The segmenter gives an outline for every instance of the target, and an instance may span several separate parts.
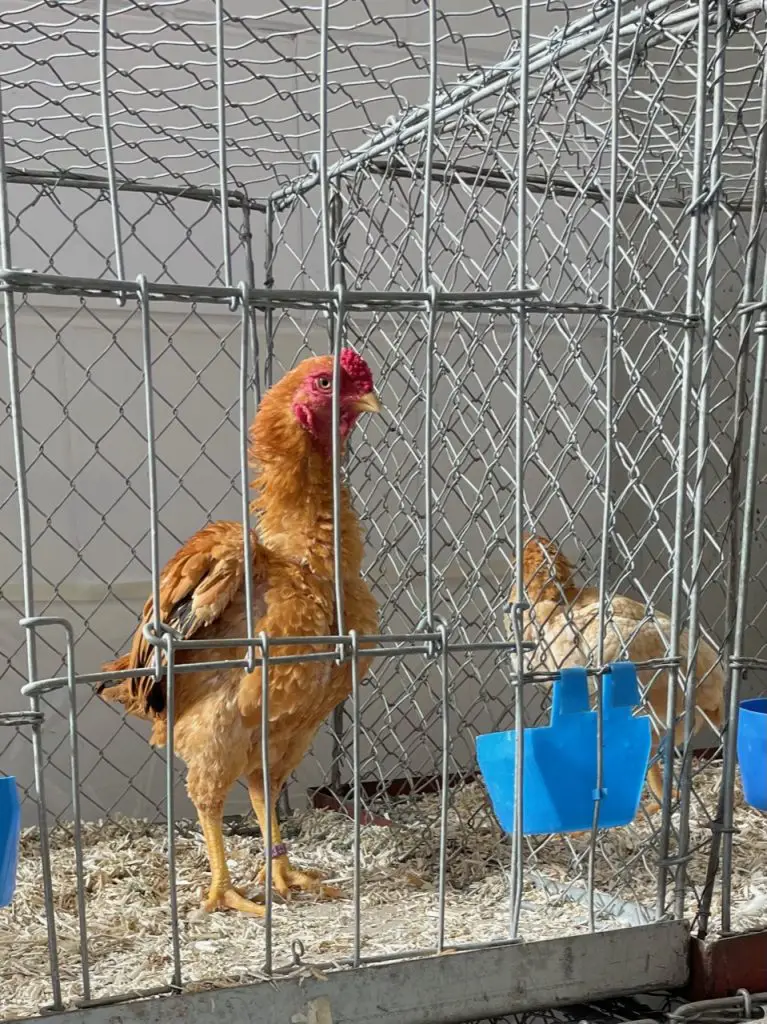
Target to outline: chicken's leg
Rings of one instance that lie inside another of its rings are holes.
[[[336,899],[342,897],[342,892],[338,888],[322,884],[322,874],[315,869],[301,870],[297,869],[290,863],[285,845],[282,840],[276,808],[277,797],[282,784],[276,788],[275,794],[271,801],[272,886],[284,899],[289,900],[291,890],[299,890],[316,894],[326,899]],[[263,836],[266,837],[266,803],[261,776],[250,777],[248,785],[251,802]],[[257,879],[257,884],[264,884],[266,877],[266,864],[260,869]]]
[[[656,760],[657,753],[657,749],[654,745],[651,754],[651,763],[648,769],[647,776],[648,787],[655,799],[646,805],[646,809],[649,814],[655,814],[661,809],[663,801],[664,781],[663,764],[662,760]],[[678,801],[679,797],[678,791],[672,788],[672,802]]]
[[[223,806],[213,811],[197,810],[204,837],[211,867],[212,877],[208,898],[203,905],[204,909],[209,912],[219,909],[232,909],[259,916],[265,916],[265,907],[248,899],[232,886],[226,859],[226,854],[222,828],[223,820]]]

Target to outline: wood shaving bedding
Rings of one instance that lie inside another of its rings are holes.
[[[165,985],[172,972],[165,827],[132,818],[82,825],[92,995],[96,998]],[[361,896],[362,956],[396,954],[434,946],[438,922],[439,795],[431,795],[386,806],[393,827],[365,824],[361,830],[362,891]],[[349,896],[341,902],[322,902],[299,896],[286,905],[275,897],[273,921],[274,966],[288,971],[314,973],[351,955],[353,928],[352,875],[353,821],[342,813],[316,810],[296,813],[284,826],[292,858],[299,866],[320,866]],[[491,941],[508,935],[510,845],[492,817],[482,784],[474,782],[452,793],[447,836],[448,879],[445,922],[447,944]],[[189,991],[263,980],[264,921],[232,913],[207,915],[199,907],[209,879],[203,838],[194,824],[180,822],[176,841],[178,901],[184,988]],[[0,910],[0,1014],[3,1019],[35,1015],[51,998],[48,976],[48,945],[36,829],[23,833],[16,894],[11,907]],[[538,940],[587,930],[585,895],[589,839],[588,835],[535,837],[528,841],[520,930],[525,939]],[[599,833],[595,901],[599,929],[614,928],[654,919],[655,851],[659,818],[644,818],[630,826]],[[767,926],[767,816],[745,805],[737,792],[732,899],[734,931]],[[82,996],[73,842],[66,829],[58,829],[50,836],[62,988],[67,1006]],[[704,883],[711,833],[705,808],[715,807],[720,772],[712,767],[697,775],[692,809],[688,912],[691,918]],[[235,826],[226,837],[234,882],[255,893],[253,882],[263,855],[256,828]],[[712,931],[716,928],[721,902],[718,881],[713,898]],[[300,963],[294,961],[295,939],[304,947]]]

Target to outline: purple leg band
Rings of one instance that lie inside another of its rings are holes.
[[[287,855],[287,847],[285,843],[281,842],[272,846],[271,855],[273,860],[274,859]]]

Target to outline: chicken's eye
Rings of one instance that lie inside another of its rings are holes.
[[[318,388],[323,391],[330,391],[332,387],[332,382],[329,377],[321,376],[316,379],[316,383]]]

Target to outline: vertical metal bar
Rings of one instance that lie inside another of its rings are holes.
[[[44,757],[41,718],[32,724],[32,736],[34,776],[38,807],[38,821],[40,837],[40,849],[47,937],[49,945],[49,966],[52,994],[51,1009],[63,1009],[55,914],[50,849],[44,781]],[[34,695],[30,700],[30,708],[33,714],[40,714],[40,699]]]
[[[164,637],[166,652],[166,808],[168,860],[169,901],[171,922],[171,941],[173,969],[171,983],[173,987],[180,990],[182,985],[182,974],[179,931],[175,831],[174,755],[175,721],[175,659],[174,636],[169,630]]]
[[[334,573],[337,635],[344,635],[344,615],[343,570],[341,546],[341,502],[342,498],[341,461],[342,457],[340,431],[340,361],[345,320],[345,290],[340,283],[336,288],[336,317],[333,348],[332,415],[333,528],[334,544]],[[339,649],[339,657],[343,657],[344,651]]]
[[[447,629],[444,624],[438,626],[440,634],[441,693],[442,701],[442,754],[439,867],[437,953],[442,952],[445,944],[445,925],[447,870],[447,834],[449,803],[450,759],[451,752],[450,727],[449,659]]]
[[[9,389],[16,470],[16,485],[19,504],[22,583],[25,618],[34,616],[33,568],[31,546],[31,531],[21,403],[15,313],[15,298],[12,290],[4,290],[5,329],[8,364]],[[2,106],[2,88],[0,88],[0,254],[3,270],[12,270],[9,214],[4,136],[4,118]],[[27,672],[30,683],[37,678],[36,635],[28,630],[26,639],[27,663]],[[34,713],[39,713],[39,708],[33,708]]]
[[[756,329],[756,352],[753,379],[750,435],[748,451],[736,605],[737,610],[732,652],[731,682],[727,728],[725,738],[722,786],[724,792],[721,894],[722,904],[722,934],[731,932],[731,902],[734,790],[737,755],[737,737],[740,691],[743,669],[740,663],[743,653],[747,611],[748,586],[754,526],[759,453],[761,436],[763,402],[767,361],[765,356],[767,328],[767,309],[763,308]],[[762,290],[762,302],[767,304],[767,266],[766,262]]]
[[[73,824],[73,835],[75,850],[76,898],[78,915],[80,955],[83,987],[83,998],[90,1001],[91,993],[85,898],[85,877],[83,857],[78,734],[74,637],[72,627],[68,620],[62,618],[61,623],[66,633],[67,684],[69,707],[70,767],[72,794]]]
[[[266,203],[265,227],[265,254],[264,259],[265,267],[264,288],[271,289],[274,285],[274,261],[275,257],[274,238],[275,213],[273,203],[270,198]],[[264,381],[264,390],[267,390],[273,385],[274,335],[273,310],[271,304],[267,303],[264,313],[265,348]]]
[[[147,436],[147,465],[149,492],[150,530],[150,557],[152,576],[152,598],[153,602],[152,629],[155,639],[160,639],[163,628],[161,613],[157,471],[153,378],[151,346],[151,320],[148,287],[145,275],[138,275],[137,282],[139,287],[138,296],[141,318],[145,408]],[[174,669],[170,662],[173,635],[167,630],[162,636],[167,653],[166,662],[166,725],[167,729],[166,750],[166,804],[169,880],[169,893],[171,917],[171,937],[173,957],[173,985],[181,987],[181,966],[178,927],[178,915],[176,881],[174,796],[174,747],[175,705]],[[159,679],[163,671],[161,645],[154,644],[154,676]]]
[[[343,209],[343,199],[341,186],[344,179],[337,179],[334,184],[333,197],[331,208],[332,246],[332,263],[333,285],[342,284],[345,288],[347,285],[346,270],[346,254],[345,237],[343,229],[344,214]]]
[[[263,630],[260,634],[261,662],[261,733],[262,783],[266,804],[264,844],[265,860],[265,906],[264,929],[265,955],[264,969],[267,974],[272,973],[273,951],[272,935],[273,925],[273,903],[272,880],[273,867],[272,856],[272,819],[271,810],[272,806],[269,740],[269,638]]]
[[[82,837],[82,820],[80,796],[80,783],[76,685],[75,646],[73,629],[68,619],[56,616],[37,616],[20,619],[20,625],[26,629],[28,635],[40,627],[51,626],[61,627],[65,632],[68,711],[68,726],[70,745],[70,775],[73,823],[73,835],[75,859],[76,899],[78,918],[80,956],[84,999],[90,1001],[91,993],[85,898],[85,880]]]
[[[433,422],[434,348],[436,328],[437,290],[431,279],[430,241],[432,218],[432,173],[435,127],[438,53],[437,46],[437,0],[430,0],[428,5],[429,17],[429,79],[428,116],[423,183],[423,213],[421,281],[423,290],[429,294],[426,311],[427,331],[425,361],[424,488],[425,629],[432,633],[434,626],[433,569]]]
[[[125,280],[125,272],[118,193],[115,171],[109,98],[107,66],[108,35],[107,31],[108,15],[108,0],[100,0],[99,9],[99,71],[101,111],[106,168],[109,188],[111,214],[116,266],[116,275],[118,280]],[[120,293],[117,298],[118,306],[125,306],[125,295]]]
[[[339,636],[345,635],[345,628],[341,522],[341,505],[342,499],[341,464],[342,458],[340,428],[340,386],[342,342],[345,323],[345,289],[343,283],[338,283],[335,288],[337,295],[333,326],[332,421],[332,462],[334,591],[335,595],[336,631]],[[343,661],[346,654],[344,645],[340,644],[337,649],[339,661]],[[339,735],[334,746],[334,754],[344,750]],[[340,764],[335,779],[335,784],[340,788]],[[359,709],[355,703],[355,716]],[[355,777],[355,787],[359,780]]]
[[[351,672],[353,717],[352,742],[354,831],[353,836],[353,913],[354,917],[353,940],[353,967],[359,966],[361,955],[361,811],[360,745],[361,731],[361,710],[359,676],[359,650],[356,630],[349,630],[351,648]]]
[[[429,73],[428,116],[424,160],[423,189],[423,212],[421,278],[422,288],[425,292],[431,284],[430,238],[432,219],[432,173],[435,126],[438,58],[437,37],[437,0],[428,0],[429,26]]]
[[[435,285],[429,284],[425,288],[429,293],[427,322],[425,381],[424,462],[424,549],[425,629],[429,632],[433,632],[434,626],[434,547],[433,502],[433,479],[434,361],[437,309],[437,290]]]
[[[9,395],[19,511],[20,542],[24,616],[30,618],[35,613],[30,517],[18,359],[14,293],[6,289],[3,296],[8,367]],[[37,796],[42,878],[47,930],[53,1009],[61,1009],[62,1004],[51,863],[44,776],[44,755],[42,739],[42,722],[38,719],[32,727],[32,738],[35,790]],[[10,220],[8,197],[2,89],[0,85],[0,261],[4,270],[12,270]],[[28,682],[34,682],[37,677],[36,639],[33,631],[28,631],[26,638],[27,668]],[[40,715],[40,699],[34,695],[30,700],[31,712]]]
[[[697,328],[689,322],[684,335],[680,405],[679,447],[677,461],[672,590],[670,619],[669,658],[676,659],[679,655],[679,636],[682,616],[684,535],[686,510],[686,485],[689,439],[688,423],[691,388],[693,345]],[[707,91],[708,0],[698,0],[697,76],[690,232],[688,250],[688,273],[685,312],[690,319],[695,316],[698,299],[697,266],[702,207]],[[666,719],[665,767],[662,812],[658,858],[657,914],[661,918],[665,913],[668,872],[667,862],[670,845],[671,809],[673,778],[675,710],[679,671],[675,664],[668,672],[668,693]]]
[[[741,469],[745,418],[747,410],[747,394],[746,390],[750,335],[754,313],[746,309],[740,319],[739,342],[736,360],[736,377],[734,401],[734,435],[729,467],[730,483],[729,493],[730,507],[730,549],[727,570],[725,647],[726,671],[730,677],[729,658],[735,630],[738,559],[737,537],[738,533]],[[767,173],[767,46],[762,51],[762,83],[760,105],[759,131],[755,146],[756,152],[752,204],[746,253],[742,300],[746,306],[754,301],[761,240],[761,226],[765,205],[765,177]],[[699,937],[704,938],[707,934],[715,880],[719,865],[721,842],[721,830],[714,828],[699,916]],[[720,826],[724,820],[725,791],[723,778],[721,783],[716,817],[716,821]],[[729,708],[729,692],[726,703]]]
[[[330,248],[330,207],[327,148],[328,144],[328,110],[327,106],[328,94],[329,0],[321,0],[320,51],[319,112],[319,147],[317,159],[317,168],[320,180],[321,218],[321,228],[325,289],[330,290],[332,286]]]
[[[255,267],[253,257],[253,240],[250,211],[246,201],[242,207],[242,238],[245,248],[246,285],[250,293],[255,286]],[[261,392],[260,355],[256,313],[254,308],[249,309],[252,346],[252,386],[255,408],[260,404]]]
[[[342,779],[342,767],[346,750],[344,739],[346,707],[347,702],[345,699],[335,706],[332,713],[332,738],[331,761],[329,782],[332,793],[341,803]],[[339,260],[339,235],[340,217],[339,213],[340,197],[335,189],[329,209],[330,219],[331,267],[334,288],[346,285],[343,263]],[[334,351],[335,323],[335,309],[331,307],[327,316],[330,352]]]
[[[223,250],[223,262],[226,287],[232,287],[232,264],[230,244],[230,228],[228,194],[228,181],[226,131],[226,92],[224,46],[224,31],[223,0],[215,0],[215,33],[217,80],[218,151],[220,200],[221,208],[221,223]],[[231,301],[231,308],[235,310],[238,300],[234,297]]]
[[[610,117],[610,158],[608,218],[608,254],[607,307],[605,365],[605,463],[599,570],[599,593],[597,649],[596,706],[597,743],[593,817],[590,837],[587,880],[588,896],[588,921],[590,931],[595,931],[595,892],[596,846],[604,784],[604,717],[603,713],[604,649],[608,615],[608,570],[610,551],[609,543],[613,523],[612,492],[614,359],[616,324],[616,277],[618,182],[618,165],[620,141],[619,101],[620,29],[622,10],[621,0],[615,0],[613,10],[611,44],[610,77],[611,112]]]
[[[251,315],[248,284],[241,282],[239,286],[242,300],[241,307],[241,345],[239,387],[239,433],[241,486],[242,490],[241,509],[243,536],[244,580],[246,615],[246,636],[251,642],[254,638],[253,573],[250,527],[250,507],[249,492],[250,488],[248,450],[248,434],[249,424],[248,401],[249,382],[248,378],[249,362]],[[247,647],[247,672],[252,673],[256,666],[255,646],[251,643]]]
[[[523,576],[524,474],[525,357],[527,322],[527,309],[523,300],[517,313],[515,387],[515,485],[516,497],[514,537],[517,600],[512,611],[515,643],[515,817],[512,838],[512,862],[510,904],[510,937],[518,937],[524,881],[523,799],[524,745],[524,674],[523,613],[527,607]],[[530,0],[523,0],[521,7],[520,56],[520,74],[518,92],[519,141],[517,181],[518,185],[517,214],[517,289],[524,290],[527,286],[527,250],[528,234],[527,211],[528,129],[530,38]]]
[[[686,890],[687,858],[690,847],[689,819],[692,778],[692,746],[695,727],[697,672],[697,659],[700,636],[700,577],[703,543],[703,516],[705,497],[704,485],[708,454],[709,384],[716,326],[715,313],[716,268],[719,237],[718,196],[723,128],[725,57],[729,26],[727,0],[718,0],[712,103],[712,135],[709,177],[710,189],[715,189],[718,194],[709,194],[706,255],[706,277],[703,302],[703,334],[700,352],[700,382],[698,394],[698,408],[696,466],[693,493],[693,529],[690,584],[688,598],[688,651],[684,687],[684,739],[680,770],[680,804],[674,915],[680,919],[684,918]]]
[[[332,250],[332,254],[335,255],[336,226],[336,203],[331,200],[328,210],[329,223],[328,227],[329,245]],[[329,350],[332,354],[334,350],[336,316],[335,315],[335,308],[331,305],[326,311]],[[343,282],[336,278],[335,269],[335,262],[331,257],[331,261],[330,272],[331,282],[328,287],[338,288]]]
[[[155,637],[159,639],[161,628],[160,605],[160,577],[157,470],[155,434],[153,378],[151,347],[151,325],[149,296],[146,277],[142,274],[137,279],[142,335],[142,348],[144,380],[145,413],[147,432],[147,465],[149,496],[150,526],[150,560],[151,564],[153,609],[152,623]],[[161,675],[161,653],[159,645],[155,645],[155,672],[158,679]]]

